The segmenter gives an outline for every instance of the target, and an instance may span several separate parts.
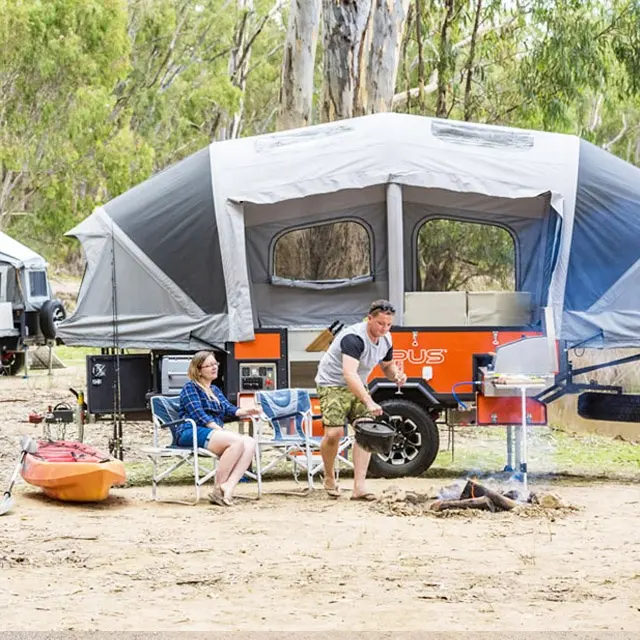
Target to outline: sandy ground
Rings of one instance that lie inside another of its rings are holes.
[[[349,501],[348,494],[337,501],[328,500],[320,490],[306,497],[277,495],[273,492],[296,489],[293,481],[268,482],[268,494],[258,503],[254,484],[241,484],[242,499],[232,508],[211,507],[205,500],[195,507],[151,502],[150,487],[116,488],[106,502],[96,505],[57,504],[22,482],[15,488],[15,507],[0,520],[0,630],[141,631],[281,631],[320,632],[328,630],[461,632],[568,632],[591,631],[602,637],[640,630],[640,493],[637,484],[582,483],[535,486],[537,493],[551,489],[575,509],[499,514],[469,512],[437,516],[422,508],[401,503],[366,504]],[[17,458],[20,433],[41,434],[41,427],[26,423],[28,411],[71,398],[67,387],[83,383],[81,370],[66,370],[51,377],[34,373],[29,379],[0,377],[0,474],[3,489]],[[447,479],[372,480],[371,487],[380,492],[392,486],[434,496]],[[150,424],[125,425],[127,460],[141,459],[137,448],[150,437]],[[109,422],[88,426],[86,441],[105,447],[111,428]],[[190,498],[188,486],[167,486],[163,497]]]

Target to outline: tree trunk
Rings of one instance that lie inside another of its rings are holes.
[[[287,34],[284,52],[278,115],[276,125],[278,130],[307,126],[311,120],[315,58],[319,24],[321,0],[291,0]]]
[[[447,118],[447,93],[450,76],[452,51],[451,51],[449,31],[453,20],[454,8],[454,0],[445,0],[446,14],[441,27],[439,49],[439,58],[437,68],[438,75],[437,82],[436,116],[442,118]]]
[[[229,59],[228,73],[233,85],[241,89],[241,96],[235,113],[231,114],[226,126],[219,128],[219,140],[238,138],[241,132],[244,109],[244,93],[246,85],[246,75],[249,65],[252,41],[249,34],[251,24],[253,20],[254,11],[253,0],[237,0],[239,18],[234,31],[233,44]]]
[[[354,117],[355,109],[355,100],[360,74],[363,43],[366,29],[371,16],[372,0],[323,0],[323,13],[324,75],[321,117],[324,122]]]
[[[402,71],[404,86],[407,93],[407,112],[411,114],[411,99],[408,93],[411,87],[410,80],[410,66],[407,61],[408,55],[408,47],[410,40],[410,34],[412,26],[412,21],[418,10],[414,10],[414,5],[410,5],[406,21],[406,29],[407,33],[404,38],[401,46],[400,57],[402,64]],[[397,94],[392,99],[392,108],[395,99]]]
[[[424,80],[425,76],[422,34],[422,10],[420,0],[415,0],[416,12],[416,34],[418,58],[418,93],[420,112],[424,114],[425,106],[425,84]]]
[[[357,84],[356,103],[356,110],[357,115],[390,111],[396,84],[400,48],[410,0],[374,0],[371,16],[362,48],[364,63],[361,67]]]
[[[323,15],[324,75],[321,115],[323,121],[332,121],[390,109],[394,93],[400,47],[410,0],[322,0]],[[294,233],[281,239],[275,262],[282,275],[306,279],[325,280],[348,278],[369,273],[370,250],[368,237],[360,224],[346,223],[321,225]],[[286,51],[283,78],[288,74]]]
[[[472,34],[468,58],[465,71],[466,75],[464,99],[464,121],[470,121],[473,114],[472,91],[472,84],[473,72],[475,61],[475,53],[482,8],[482,0],[477,0]]]

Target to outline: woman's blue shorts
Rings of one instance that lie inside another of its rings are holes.
[[[177,438],[177,446],[186,448],[193,446],[193,431],[190,425],[182,429]],[[199,448],[207,448],[207,445],[213,431],[213,429],[206,427],[197,427],[197,443]]]

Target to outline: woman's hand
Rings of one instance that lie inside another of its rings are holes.
[[[256,416],[260,415],[260,409],[253,407],[255,408],[239,408],[235,416],[239,418],[246,417]]]

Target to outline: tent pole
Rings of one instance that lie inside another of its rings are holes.
[[[403,224],[402,187],[394,183],[388,183],[386,191],[387,226],[388,252],[389,300],[396,308],[395,325],[403,326],[404,278]]]

